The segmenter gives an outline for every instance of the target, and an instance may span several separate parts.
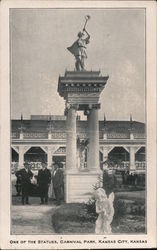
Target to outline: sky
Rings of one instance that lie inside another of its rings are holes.
[[[19,119],[22,112],[24,119],[29,119],[31,115],[44,115],[48,114],[57,115],[64,115],[65,101],[59,95],[57,91],[59,75],[64,75],[66,69],[73,70],[75,66],[75,60],[73,56],[67,49],[77,38],[78,32],[82,30],[85,20],[85,15],[90,15],[91,18],[87,24],[86,29],[90,34],[91,38],[87,48],[87,53],[86,70],[100,70],[102,75],[109,75],[108,81],[100,97],[101,108],[99,111],[99,119],[103,119],[105,112],[106,120],[129,120],[130,114],[132,114],[134,120],[145,122],[145,16],[144,9],[12,9],[10,13],[10,38],[11,60],[11,107],[12,119]]]

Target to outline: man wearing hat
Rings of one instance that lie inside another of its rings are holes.
[[[29,194],[31,183],[31,178],[33,177],[33,173],[31,172],[29,163],[27,162],[24,163],[24,168],[23,168],[16,173],[16,176],[20,176],[21,180],[22,197],[22,203],[23,205],[28,204],[29,204]]]
[[[60,205],[60,203],[62,191],[63,186],[64,182],[64,178],[63,171],[61,169],[61,163],[55,162],[54,163],[54,170],[52,178],[53,184],[54,193],[56,198],[56,205]]]
[[[51,173],[49,169],[47,169],[47,166],[45,161],[42,161],[42,170],[41,168],[38,172],[37,183],[39,187],[39,191],[41,202],[41,204],[47,204],[48,202],[48,192],[49,186],[51,182]]]

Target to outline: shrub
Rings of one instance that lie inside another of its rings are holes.
[[[103,178],[100,174],[100,176],[98,176],[98,179],[96,183],[94,184],[93,185],[93,190],[97,190],[99,188],[103,187]]]
[[[132,215],[145,216],[145,205],[138,204],[134,203],[134,205],[131,210],[131,213]]]
[[[68,203],[70,204],[65,204],[60,207],[53,213],[52,218],[52,224],[56,232],[61,233],[65,232],[66,233],[71,232],[80,233],[84,232],[89,232],[94,229],[93,228],[95,224],[94,223],[96,219],[94,215],[92,213],[88,213],[87,206],[86,204],[76,203]]]
[[[96,207],[95,202],[96,202],[94,198],[93,198],[89,199],[89,200],[86,204],[87,211],[88,213],[93,215],[95,218],[97,216],[96,211]]]
[[[115,196],[114,205],[113,203],[114,209],[114,219],[120,218],[121,217],[126,214],[127,210],[126,209],[126,203],[125,202],[121,200],[116,197]]]

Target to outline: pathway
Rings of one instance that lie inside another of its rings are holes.
[[[40,205],[37,204],[33,205],[24,205],[26,206],[18,205],[13,205],[12,208],[12,219],[11,234],[33,235],[54,234],[55,234],[52,224],[52,215],[55,210],[56,210],[56,206],[54,205]]]

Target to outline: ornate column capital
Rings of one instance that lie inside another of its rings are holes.
[[[73,109],[78,110],[79,108],[79,104],[70,104],[70,108]]]
[[[94,109],[100,109],[101,105],[102,104],[99,103],[95,104],[89,104],[88,107],[89,110]]]
[[[88,104],[88,105],[84,111],[84,115],[89,115],[90,111],[90,110],[95,109],[100,109],[101,105],[100,103],[96,104]]]
[[[73,109],[78,110],[79,108],[79,104],[74,104],[67,102],[66,105],[65,111],[66,113],[69,109]]]

